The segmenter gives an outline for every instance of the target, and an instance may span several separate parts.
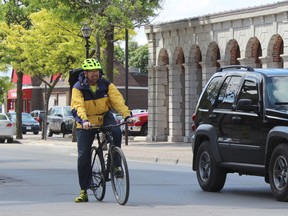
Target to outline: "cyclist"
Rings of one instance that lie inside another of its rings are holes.
[[[83,72],[79,74],[78,82],[75,83],[72,89],[71,109],[77,125],[76,127],[78,156],[77,165],[79,183],[81,191],[79,196],[75,198],[75,202],[88,202],[87,190],[90,186],[91,176],[91,147],[95,137],[95,130],[89,129],[91,124],[104,125],[116,124],[116,120],[110,110],[113,109],[120,113],[126,121],[133,121],[129,109],[125,104],[125,102],[121,94],[118,90],[115,85],[102,77],[103,73],[101,65],[96,59],[90,58],[83,61],[82,67]],[[122,135],[121,129],[118,126],[112,129],[112,134],[115,145],[121,147]]]

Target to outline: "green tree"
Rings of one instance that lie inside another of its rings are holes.
[[[140,46],[135,49],[135,50],[130,53],[129,54],[129,66],[136,67],[136,68],[140,68],[142,74],[143,73],[147,73],[148,59],[148,44],[145,45],[141,46]]]
[[[101,41],[101,46],[105,46],[106,73],[112,82],[113,78],[114,42],[120,40],[124,39],[125,29],[130,29],[130,34],[132,34],[134,28],[149,23],[149,17],[156,15],[155,10],[160,8],[160,3],[163,0],[115,0],[97,1],[75,0],[8,0],[0,2],[0,21],[4,21],[0,24],[0,68],[10,64],[17,69],[18,80],[17,89],[18,102],[16,107],[17,111],[17,134],[16,138],[22,138],[21,125],[22,97],[22,80],[23,72],[41,78],[50,75],[59,73],[57,78],[51,85],[46,83],[49,87],[48,95],[52,90],[60,78],[65,75],[70,68],[78,66],[81,54],[77,50],[83,50],[83,37],[78,33],[83,22],[87,22],[93,26],[97,41]],[[47,11],[39,10],[46,7]],[[90,39],[96,41],[93,37]]]
[[[83,39],[80,32],[80,27],[74,23],[62,20],[45,10],[40,11],[29,16],[32,25],[30,29],[27,30],[20,25],[12,25],[8,26],[4,21],[0,25],[0,34],[5,35],[2,42],[3,50],[7,53],[11,53],[12,66],[25,74],[29,74],[32,76],[36,76],[44,82],[45,82],[48,87],[47,99],[45,103],[45,110],[48,111],[49,98],[54,87],[61,77],[65,77],[70,69],[81,64],[81,60],[78,58],[83,50]],[[45,77],[58,74],[56,79],[51,83],[46,81]],[[46,126],[44,119],[44,130]],[[46,133],[42,133],[44,134],[46,139]]]
[[[147,73],[148,59],[148,44],[140,46],[138,46],[138,43],[134,41],[130,41],[129,44],[129,53],[128,58],[129,56],[128,62],[130,67],[133,67],[140,68],[142,74],[143,73]],[[118,43],[115,47],[115,58],[123,64],[125,63],[125,53],[124,51]]]
[[[113,79],[113,72],[114,50],[114,42],[120,40],[124,40],[125,34],[125,29],[129,29],[131,34],[133,34],[133,29],[149,23],[149,18],[155,17],[157,13],[157,9],[161,9],[161,4],[163,0],[115,0],[97,1],[75,0],[38,0],[41,4],[60,16],[78,23],[85,22],[93,26],[96,37],[100,38],[101,46],[105,46],[105,57],[106,73],[111,82]]]
[[[10,78],[6,76],[0,76],[0,104],[3,104],[5,101],[7,97],[7,93],[13,86],[11,82],[10,83]]]
[[[31,27],[31,23],[28,16],[34,11],[36,11],[40,8],[35,7],[38,5],[33,4],[28,0],[6,0],[0,2],[0,21],[4,22],[9,28],[13,25],[18,25],[25,29],[29,29]],[[17,55],[21,50],[14,47],[11,49],[7,48],[3,42],[7,36],[6,25],[5,29],[1,29],[0,36],[0,68],[1,70],[5,69],[9,66],[14,64],[18,60]],[[16,139],[22,139],[22,120],[21,116],[22,108],[22,83],[23,73],[20,69],[17,72],[18,79],[17,82],[17,92],[16,115]],[[20,28],[15,30],[20,38],[22,34]]]

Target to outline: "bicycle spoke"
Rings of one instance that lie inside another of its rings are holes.
[[[106,189],[106,182],[102,171],[102,167],[104,167],[104,160],[99,155],[96,147],[92,147],[92,160],[91,167],[92,175],[90,189],[92,190],[95,197],[98,201],[102,201],[105,195]]]
[[[130,185],[129,178],[128,167],[125,156],[120,148],[116,147],[114,147],[112,151],[112,155],[111,156],[112,160],[111,165],[111,178],[113,191],[116,199],[119,204],[124,205],[127,203],[129,197],[129,193]]]

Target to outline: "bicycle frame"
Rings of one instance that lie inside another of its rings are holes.
[[[96,134],[96,136],[98,143],[97,151],[98,155],[102,155],[99,157],[103,157],[104,165],[105,165],[102,169],[104,173],[105,179],[106,181],[110,181],[112,179],[110,178],[109,178],[111,159],[111,152],[113,147],[115,146],[113,142],[113,137],[111,131],[102,132],[101,129],[97,129]],[[103,149],[105,144],[109,144],[108,150],[106,154],[104,154],[104,150]],[[100,135],[101,132],[104,133],[105,137],[106,138],[102,141],[101,142]],[[111,145],[111,141],[112,139],[112,143]],[[107,158],[104,157],[107,156]]]
[[[118,127],[123,124],[125,124],[128,122],[124,122],[120,124],[104,126],[100,126],[94,125],[96,132],[96,137],[98,142],[98,146],[92,146],[92,152],[93,156],[91,169],[93,169],[97,155],[99,161],[98,166],[101,170],[94,172],[92,170],[92,177],[95,181],[91,188],[97,200],[100,201],[104,198],[106,189],[106,182],[111,180],[112,189],[115,197],[117,201],[120,205],[125,205],[128,200],[130,187],[129,172],[127,162],[125,156],[123,152],[119,147],[114,144],[112,133],[112,127]],[[104,144],[110,144],[107,147],[107,153],[104,154]],[[103,133],[105,136],[104,140],[101,141],[100,137],[100,133]],[[99,193],[97,193],[97,188],[99,188]]]

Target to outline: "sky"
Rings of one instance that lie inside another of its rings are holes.
[[[152,24],[157,24],[159,23],[173,21],[182,19],[195,17],[227,11],[240,9],[257,6],[264,5],[283,1],[285,0],[199,0],[199,2],[196,0],[162,0],[164,1],[162,5],[162,10],[159,11],[159,15],[152,21]],[[147,39],[143,27],[139,29],[136,29],[137,35],[133,40],[138,42],[139,46],[147,43]]]

